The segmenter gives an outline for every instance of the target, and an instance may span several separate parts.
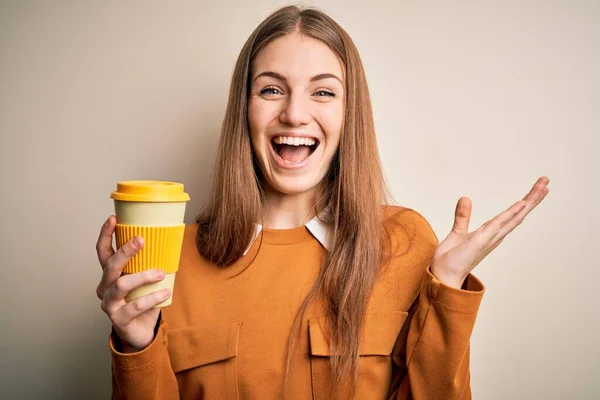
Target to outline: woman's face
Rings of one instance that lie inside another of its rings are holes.
[[[272,189],[287,195],[299,194],[314,190],[327,173],[338,147],[344,119],[343,69],[341,63],[329,47],[321,41],[294,33],[281,37],[268,44],[257,56],[252,67],[248,113],[251,141],[266,184]]]

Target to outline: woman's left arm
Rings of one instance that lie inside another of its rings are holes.
[[[526,196],[508,209],[484,224],[474,232],[468,233],[468,226],[471,213],[471,204],[468,198],[459,199],[456,209],[453,230],[439,245],[434,232],[426,227],[427,223],[423,221],[424,246],[436,246],[432,261],[425,274],[418,297],[409,311],[408,330],[403,330],[405,339],[399,338],[394,353],[394,372],[389,398],[400,399],[471,399],[469,363],[470,351],[470,338],[484,289],[482,284],[470,273],[481,260],[501,243],[505,236],[517,227],[529,212],[539,204],[547,194],[548,177],[541,177]]]

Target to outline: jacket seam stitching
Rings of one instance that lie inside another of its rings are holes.
[[[417,350],[418,349],[421,338],[425,329],[425,328],[431,307],[431,303],[427,306],[427,311],[423,320],[423,325],[421,330],[420,330],[418,338],[412,351],[409,358],[406,361],[406,365],[407,369],[412,359],[414,354]]]
[[[445,310],[452,312],[454,312],[465,315],[472,315],[476,313],[476,311],[459,309],[447,306],[435,300],[431,302],[434,303],[438,305]]]

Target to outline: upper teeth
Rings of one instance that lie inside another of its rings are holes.
[[[291,137],[278,136],[274,138],[274,142],[277,144],[284,144],[296,146],[304,145],[311,146],[315,144],[316,140],[311,138]]]

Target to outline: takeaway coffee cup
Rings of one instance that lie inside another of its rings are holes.
[[[166,288],[171,289],[171,297],[155,307],[164,307],[170,305],[174,294],[173,289],[176,274],[179,264],[185,226],[184,221],[185,207],[190,198],[188,194],[184,192],[184,185],[176,182],[156,181],[123,181],[117,183],[117,190],[110,195],[114,199],[115,213],[117,218],[116,233],[116,240],[118,249],[135,236],[140,236],[145,240],[142,248],[128,263],[124,269],[124,273],[129,274],[143,271],[149,269],[162,269],[167,276],[161,281],[143,286],[130,292],[126,298],[127,302],[155,291]]]

